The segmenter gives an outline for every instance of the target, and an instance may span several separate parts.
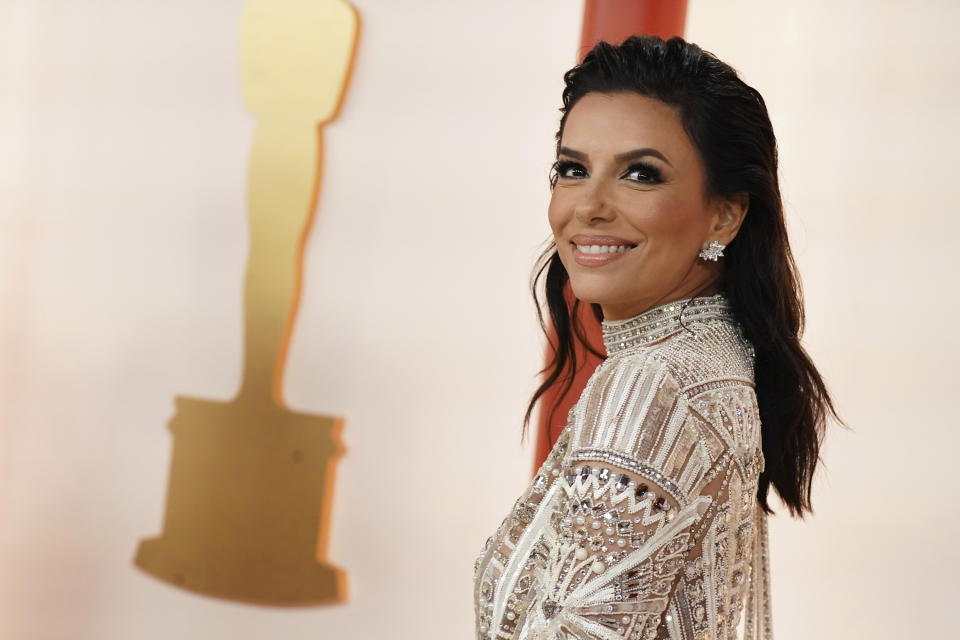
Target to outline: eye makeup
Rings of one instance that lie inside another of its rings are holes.
[[[626,176],[639,174],[635,181],[645,184],[659,184],[664,181],[660,169],[650,164],[642,162],[632,164],[624,175]]]
[[[575,169],[580,171],[586,175],[586,171],[580,163],[567,160],[558,160],[551,166],[559,178],[582,177],[580,176],[573,176],[567,175],[568,171]]]
[[[664,181],[661,170],[651,164],[643,162],[636,162],[630,165],[622,177],[626,177],[636,174],[636,178],[629,179],[642,184],[659,184]],[[570,179],[575,179],[586,177],[587,171],[580,163],[568,160],[558,160],[551,167],[553,172],[552,183],[561,178]],[[572,172],[579,172],[572,176]]]

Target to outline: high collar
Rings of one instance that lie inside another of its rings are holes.
[[[729,302],[722,292],[708,297],[684,298],[658,305],[629,318],[601,323],[604,343],[608,356],[616,353],[659,340],[681,329],[690,322],[716,318],[724,319],[735,322],[735,318],[730,307]]]

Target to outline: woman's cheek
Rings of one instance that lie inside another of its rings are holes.
[[[548,211],[548,223],[556,241],[560,244],[560,239],[564,230],[565,223],[557,210],[550,208]]]

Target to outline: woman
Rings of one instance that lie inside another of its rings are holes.
[[[827,413],[836,414],[823,380],[799,343],[803,314],[800,287],[787,239],[778,184],[776,143],[763,99],[726,64],[684,40],[633,36],[617,47],[601,42],[566,75],[549,214],[554,240],[535,272],[534,287],[545,272],[547,302],[557,337],[547,379],[531,400],[526,422],[537,400],[554,382],[569,385],[576,367],[574,341],[583,339],[563,296],[566,285],[600,317],[607,357],[594,372],[545,463],[478,557],[475,568],[475,601],[478,638],[604,638],[712,640],[735,638],[743,621],[746,638],[772,638],[767,573],[766,522],[771,484],[793,516],[811,511],[810,491]]]

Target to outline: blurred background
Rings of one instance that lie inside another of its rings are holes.
[[[0,28],[0,639],[343,638],[446,639],[473,635],[473,560],[531,477],[535,440],[520,440],[521,420],[543,358],[543,343],[528,290],[529,271],[549,235],[546,207],[563,72],[576,62],[585,3],[578,1],[354,0],[359,29],[352,71],[338,115],[323,127],[322,187],[302,250],[302,283],[295,325],[289,330],[281,397],[287,411],[339,419],[341,452],[329,465],[324,562],[342,572],[342,591],[315,606],[274,606],[205,595],[154,576],[133,563],[141,540],[162,535],[171,467],[175,395],[226,402],[238,394],[244,367],[244,276],[249,254],[247,185],[257,119],[244,105],[239,40],[242,1],[1,0]],[[959,200],[953,166],[960,135],[960,53],[953,43],[960,5],[946,0],[688,1],[685,36],[734,66],[765,97],[780,144],[782,182],[791,239],[805,284],[808,320],[805,342],[852,430],[831,428],[814,491],[815,516],[799,522],[780,509],[770,526],[774,629],[779,640],[952,636],[960,504],[951,489],[960,437],[951,399],[956,394]]]

